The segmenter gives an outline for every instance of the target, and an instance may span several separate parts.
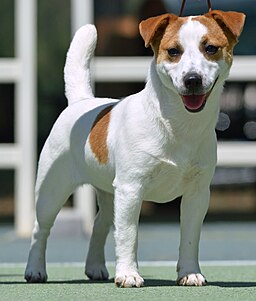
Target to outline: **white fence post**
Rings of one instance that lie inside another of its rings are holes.
[[[35,167],[36,145],[36,117],[37,113],[36,108],[36,82],[37,78],[36,73],[36,10],[36,0],[15,0],[15,54],[21,65],[21,73],[15,88],[15,142],[20,146],[20,163],[16,170],[15,179],[15,225],[16,233],[20,236],[28,236],[31,234],[33,218],[34,190]]]

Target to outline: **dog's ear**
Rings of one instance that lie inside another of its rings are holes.
[[[232,37],[235,43],[237,43],[239,37],[242,31],[244,25],[245,19],[245,14],[239,12],[235,12],[231,11],[226,12],[218,10],[214,10],[204,15],[207,17],[210,17],[214,19],[224,31],[225,33],[228,30]]]
[[[143,21],[139,24],[139,27],[140,33],[145,42],[145,47],[149,47],[152,42],[156,37],[160,35],[161,36],[166,28],[170,22],[175,20],[179,17],[173,14],[165,14],[158,16],[149,18]]]

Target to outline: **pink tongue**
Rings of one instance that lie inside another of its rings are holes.
[[[196,110],[200,108],[203,104],[206,98],[206,97],[205,93],[204,95],[182,95],[183,102],[186,107],[191,110]]]

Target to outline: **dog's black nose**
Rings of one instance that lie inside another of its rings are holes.
[[[185,87],[189,90],[195,90],[201,87],[202,85],[202,78],[199,74],[195,73],[188,73],[184,78],[184,83]]]

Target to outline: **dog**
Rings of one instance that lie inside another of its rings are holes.
[[[105,265],[104,246],[110,228],[114,222],[116,249],[116,265],[115,284],[120,287],[141,287],[145,283],[139,273],[137,259],[137,239],[139,215],[143,200],[164,203],[181,196],[181,233],[177,271],[177,285],[200,286],[207,284],[199,266],[198,253],[201,227],[208,208],[210,193],[209,186],[214,173],[217,157],[215,127],[219,112],[219,101],[224,82],[228,76],[232,61],[232,51],[243,28],[245,17],[244,13],[213,10],[203,15],[184,17],[168,14],[152,17],[141,22],[139,28],[146,47],[151,46],[154,53],[145,88],[138,93],[119,100],[94,97],[90,81],[90,62],[96,45],[97,33],[94,25],[85,25],[77,31],[68,51],[64,70],[65,90],[69,105],[61,114],[54,125],[40,155],[35,193],[36,201],[36,218],[25,276],[27,282],[45,282],[47,278],[45,258],[47,239],[57,214],[70,194],[80,185],[90,184],[95,188],[99,209],[95,221],[87,258],[85,272],[90,279],[97,280],[107,279],[109,275]]]

